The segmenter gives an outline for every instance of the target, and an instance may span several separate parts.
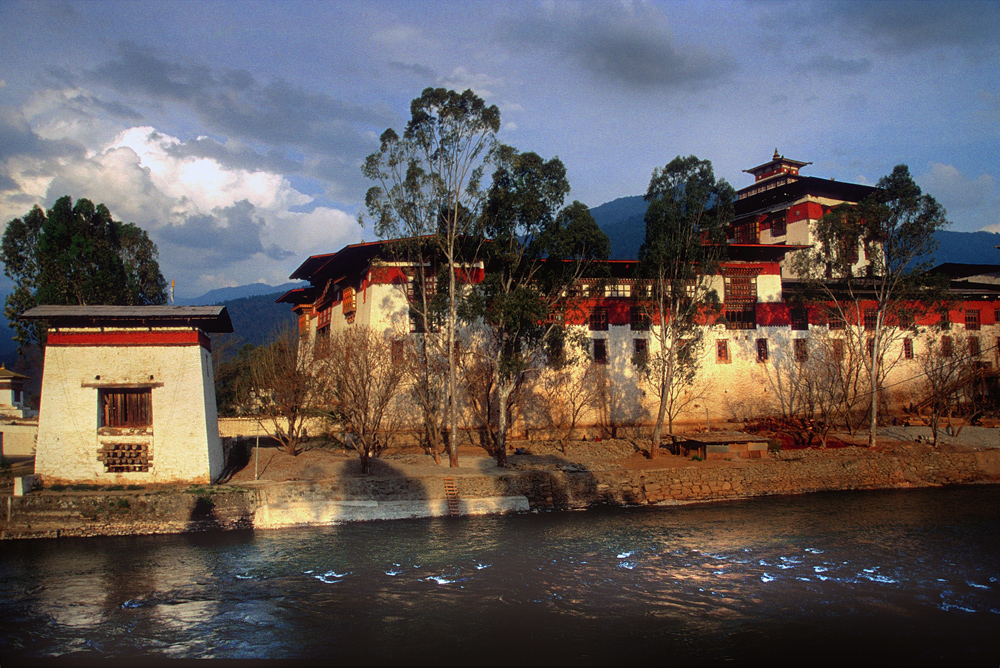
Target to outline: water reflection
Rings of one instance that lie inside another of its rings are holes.
[[[135,656],[315,658],[367,663],[432,662],[607,663],[673,660],[679,662],[754,660],[766,656],[771,663],[913,662],[973,661],[996,656],[1000,646],[993,634],[1000,610],[996,556],[1000,541],[1000,487],[819,495],[704,506],[600,511],[513,517],[441,518],[308,529],[157,537],[8,543],[0,562],[0,619],[5,619],[0,651],[6,658],[78,654],[101,657]]]

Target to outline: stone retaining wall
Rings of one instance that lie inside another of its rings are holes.
[[[640,470],[590,470],[579,464],[565,466],[563,470],[515,470],[497,475],[454,475],[461,514],[586,508],[597,505],[636,505],[702,502],[832,490],[912,488],[943,485],[1000,483],[1000,449],[978,452],[932,452],[905,456],[885,455],[858,447],[827,451],[790,451],[762,460],[691,464],[682,467]],[[206,530],[331,524],[346,521],[448,515],[443,475],[420,477],[389,476],[271,484],[248,490],[219,487],[170,492],[46,493],[8,498],[9,520],[0,527],[3,538],[164,533]]]

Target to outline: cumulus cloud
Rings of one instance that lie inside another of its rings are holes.
[[[507,38],[543,50],[552,49],[600,79],[639,89],[696,89],[714,85],[726,79],[737,67],[730,56],[696,46],[680,44],[673,36],[665,19],[656,9],[643,4],[617,5],[587,5],[550,5],[543,11],[523,17],[508,24]]]

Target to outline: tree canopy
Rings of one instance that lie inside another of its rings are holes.
[[[671,432],[673,419],[694,394],[683,394],[693,383],[699,363],[702,332],[699,319],[707,309],[718,308],[718,296],[711,286],[711,277],[725,256],[726,227],[733,217],[734,190],[724,179],[716,180],[711,163],[693,156],[678,156],[663,168],[654,170],[645,198],[647,203],[645,239],[639,253],[638,275],[649,287],[645,307],[653,322],[652,336],[657,344],[645,362],[646,378],[661,399],[651,443],[651,456],[658,456],[660,438],[665,417]]]
[[[816,242],[812,248],[797,252],[791,263],[792,269],[808,282],[817,298],[825,303],[830,319],[843,325],[846,339],[858,346],[870,346],[871,353],[857,356],[865,368],[869,383],[870,401],[869,445],[875,446],[878,415],[878,398],[884,379],[898,357],[888,354],[892,343],[906,331],[898,325],[911,321],[917,309],[930,309],[943,298],[943,286],[934,284],[935,278],[927,275],[925,261],[938,246],[933,234],[949,225],[943,207],[915,183],[906,165],[897,165],[890,174],[880,179],[875,193],[856,205],[845,204],[831,209],[816,225],[814,232]]]
[[[20,314],[33,306],[43,304],[66,305],[151,305],[164,303],[166,299],[166,282],[159,270],[157,248],[145,231],[133,224],[115,221],[104,204],[94,205],[89,199],[78,199],[74,205],[71,197],[63,196],[47,212],[36,206],[26,215],[9,222],[3,235],[0,255],[6,275],[15,282],[15,290],[6,300],[4,313],[16,331],[15,338],[22,352],[34,342],[44,346],[44,328],[38,323],[27,324],[17,320]]]
[[[597,227],[586,206],[577,201],[560,210],[569,188],[565,167],[557,157],[546,161],[534,153],[520,153],[511,147],[500,147],[481,227],[491,240],[483,246],[484,280],[472,288],[462,310],[463,319],[480,325],[483,338],[470,354],[476,356],[472,377],[480,379],[478,410],[490,436],[499,467],[506,462],[506,436],[517,390],[551,339],[561,327],[570,289],[591,261],[607,259],[610,243],[606,235]]]

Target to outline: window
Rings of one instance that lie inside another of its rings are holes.
[[[756,328],[756,303],[736,303],[736,304],[726,304],[724,315],[727,329],[734,330],[747,330]]]
[[[977,337],[969,337],[969,355],[974,358],[979,356],[981,352],[980,339]]]
[[[648,362],[648,340],[641,338],[635,338],[633,341],[633,365],[644,369]]]
[[[864,309],[863,319],[864,329],[867,331],[871,331],[875,330],[877,323],[877,309]]]
[[[693,360],[692,356],[694,351],[693,350],[692,339],[681,339],[677,344],[676,351],[678,362],[683,365],[691,363]]]
[[[717,363],[730,363],[730,359],[728,347],[728,339],[720,339],[716,341],[717,353]]]
[[[548,366],[558,368],[562,367],[565,362],[565,348],[564,341],[561,337],[555,338],[550,339],[546,349],[547,361]]]
[[[593,349],[593,358],[595,363],[606,364],[607,362],[607,339],[592,339]]]
[[[631,285],[624,283],[614,283],[609,286],[610,290],[610,297],[631,297]]]
[[[650,327],[650,318],[643,307],[633,306],[630,309],[630,329],[634,331],[648,331]]]
[[[805,307],[792,307],[790,311],[791,330],[807,331],[809,328],[808,309]]]
[[[760,338],[756,340],[757,360],[759,362],[766,362],[769,357],[768,347],[768,343],[767,339]]]
[[[756,303],[757,297],[756,276],[725,276],[724,283],[725,318],[727,329],[736,330],[756,329]]]
[[[608,313],[606,308],[594,308],[591,312],[589,318],[589,329],[592,331],[608,331]]]
[[[965,322],[966,330],[980,330],[981,325],[980,310],[967,310],[965,313]]]
[[[779,212],[775,212],[771,214],[771,231],[772,237],[785,236],[787,233],[787,222],[786,211],[781,211]]]
[[[903,353],[904,359],[913,359],[914,356],[913,351],[913,342],[912,338],[903,338]]]
[[[757,296],[756,276],[726,276],[724,280],[724,300],[728,303],[732,301],[749,301],[756,302]]]
[[[402,340],[395,340],[391,342],[391,362],[395,365],[402,363],[403,359],[404,344]]]
[[[951,337],[946,335],[942,337],[941,344],[941,355],[945,357],[951,357],[953,353],[953,342]]]
[[[758,243],[757,234],[757,224],[752,221],[736,226],[735,229],[735,243],[740,244],[754,244]]]
[[[794,347],[794,356],[796,361],[802,363],[806,362],[808,359],[808,348],[807,339],[795,339],[793,343]]]
[[[151,388],[139,388],[137,389],[103,389],[99,391],[99,400],[101,411],[102,427],[143,427],[152,426]]]
[[[843,340],[839,339],[835,339],[831,340],[834,359],[841,362],[844,358],[844,344]]]
[[[875,343],[873,338],[869,338],[866,342],[866,352],[869,358],[873,358],[874,354]]]

